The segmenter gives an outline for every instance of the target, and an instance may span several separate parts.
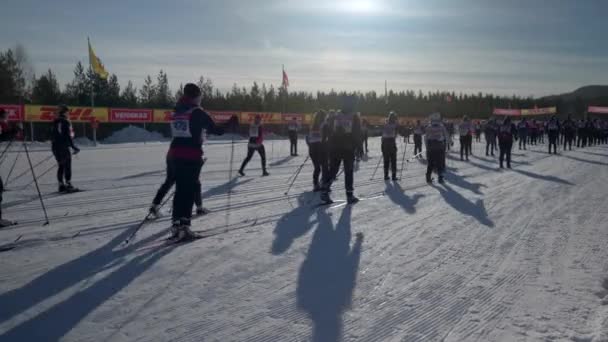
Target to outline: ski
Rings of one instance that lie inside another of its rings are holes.
[[[183,245],[205,238],[209,237],[209,235],[204,234],[197,232],[193,232],[195,235],[187,239],[180,239],[168,237],[161,240],[158,240],[145,245],[135,250],[137,251],[141,251],[150,249],[155,248],[162,248],[166,247]]]
[[[18,225],[18,222],[16,221],[5,221],[7,222],[2,222],[0,225],[0,229],[9,227],[13,226]]]
[[[57,194],[62,195],[66,195],[75,193],[84,192],[85,190],[80,189],[76,188],[72,190],[60,191],[58,191]]]

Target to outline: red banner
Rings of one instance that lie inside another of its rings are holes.
[[[122,123],[131,122],[152,122],[153,114],[153,110],[149,109],[137,109],[115,108],[111,108],[109,111],[109,118],[110,122],[124,122]]]
[[[209,114],[216,123],[223,123],[228,122],[231,117],[235,115],[236,115],[238,119],[239,112],[227,112],[211,111],[206,112]]]
[[[495,108],[493,112],[494,115],[514,116],[519,116],[521,115],[521,111],[518,109],[505,109]]]
[[[300,124],[304,122],[304,114],[285,113],[283,114],[282,115],[282,120],[287,123],[293,121],[294,117]]]
[[[8,114],[8,120],[11,121],[23,121],[24,119],[24,106],[20,105],[10,105],[0,104],[0,108],[5,110]]]
[[[608,114],[608,107],[588,106],[588,111],[589,113],[604,114]]]
[[[521,110],[521,114],[522,116],[531,115],[547,115],[554,114],[557,112],[556,107],[536,108],[536,107],[532,109],[523,109]]]

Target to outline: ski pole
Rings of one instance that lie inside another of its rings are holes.
[[[404,150],[402,156],[402,160],[400,172],[399,179],[403,178],[402,177],[403,172],[405,163],[406,148],[407,144],[408,143],[404,144]]]
[[[371,178],[370,177],[370,181],[373,180],[377,171],[377,169],[378,169],[383,157],[379,157],[378,161]]]
[[[141,229],[144,225],[149,219],[152,212],[148,212],[148,213],[145,217],[138,225],[134,231],[124,240],[123,244],[126,245],[132,240]],[[158,209],[162,208],[168,201],[174,197],[175,189],[160,205]]]
[[[14,140],[15,139],[11,139],[7,144],[3,151],[0,155],[0,164],[1,164],[4,158],[7,153],[8,150],[11,146]]]
[[[43,225],[47,225],[49,224],[49,220],[45,206],[43,200],[38,183],[30,157],[27,147],[26,143],[24,142],[23,141],[23,145],[30,168],[31,173],[35,183],[39,198],[44,214],[46,221]]]
[[[47,161],[53,157],[52,153],[51,155],[37,163],[33,166],[33,167],[35,170],[38,166]],[[20,178],[26,174],[27,174],[28,170],[26,170],[20,174],[13,179],[13,181],[15,181]],[[8,183],[8,180],[6,183],[5,185],[9,184]]]
[[[299,174],[304,166],[308,160],[310,156],[308,155],[305,159],[303,163],[299,166],[287,190],[284,194],[285,195],[287,195],[290,190],[295,182]]]
[[[11,167],[7,176],[6,183],[8,184],[11,175],[15,167],[21,152],[21,150],[18,151],[12,166]]]

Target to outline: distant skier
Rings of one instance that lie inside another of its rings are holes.
[[[260,156],[261,160],[262,172],[262,176],[269,176],[266,167],[266,157],[265,148],[263,143],[264,139],[264,131],[260,114],[255,116],[254,123],[250,124],[249,131],[249,141],[248,146],[247,155],[242,164],[238,172],[240,176],[245,176],[244,170],[246,166],[251,159],[256,150]]]
[[[72,159],[71,155],[80,152],[79,148],[75,146],[73,141],[74,133],[72,125],[67,116],[69,110],[66,105],[59,105],[56,114],[57,116],[52,123],[52,152],[58,164],[57,174],[58,186],[58,191],[61,193],[68,193],[78,191],[71,183],[72,173]]]
[[[290,142],[290,155],[293,156],[298,156],[297,150],[298,136],[299,124],[297,120],[298,119],[294,117],[288,125],[288,134]]]
[[[0,108],[0,141],[9,143],[18,137],[20,133],[22,128],[19,123],[16,127],[10,127],[8,123],[8,113],[4,109]],[[0,228],[10,226],[16,223],[2,218],[2,197],[4,190],[2,178],[0,175]]]
[[[523,118],[517,125],[517,129],[519,140],[519,150],[521,150],[523,145],[523,150],[526,150],[526,146],[528,135],[528,124],[526,118]]]
[[[554,154],[557,154],[557,140],[559,135],[560,129],[560,125],[556,117],[554,116],[553,115],[547,124],[547,129],[549,140],[549,154],[551,154],[551,146],[553,146],[554,150]]]
[[[446,147],[449,137],[447,130],[441,121],[441,117],[439,113],[435,113],[430,116],[430,125],[427,126],[425,132],[425,142],[427,154],[427,163],[426,180],[428,184],[432,183],[431,175],[434,170],[437,174],[439,183],[443,183],[444,179],[446,151]]]
[[[330,161],[328,174],[323,176],[323,191],[321,195],[321,200],[325,203],[331,203],[332,201],[328,194],[331,190],[331,186],[339,171],[341,165],[343,162],[344,172],[345,187],[347,198],[347,203],[353,204],[359,201],[354,195],[354,166],[355,152],[360,142],[361,128],[359,118],[354,112],[356,104],[356,97],[352,96],[348,96],[343,99],[343,107],[341,111],[336,113],[334,117],[329,119],[328,124],[328,133],[329,159]]]
[[[417,120],[414,129],[414,155],[419,155],[417,154],[422,153],[422,136],[424,133],[424,128],[420,121],[421,120]]]
[[[513,139],[517,132],[515,125],[511,123],[511,117],[506,117],[503,122],[499,127],[498,132],[498,137],[500,154],[499,158],[500,168],[503,168],[503,161],[506,159],[507,168],[511,168],[511,154],[513,143]]]
[[[577,140],[576,147],[579,148],[584,148],[585,146],[585,138],[586,134],[585,129],[585,121],[581,118],[577,123]]]
[[[544,122],[540,121],[538,123],[537,121],[538,139],[539,143],[544,144],[545,127]]]
[[[453,122],[449,122],[449,120],[445,125],[446,128],[448,132],[449,138],[449,139],[446,143],[446,149],[449,151],[453,145],[453,137],[455,133],[455,126]]]
[[[197,190],[200,194],[200,188],[197,184],[199,180],[203,153],[202,145],[203,141],[203,130],[210,134],[219,135],[224,134],[224,129],[216,125],[212,118],[200,107],[201,99],[201,89],[194,84],[190,83],[184,86],[183,95],[176,103],[174,113],[171,118],[171,129],[173,138],[166,158],[170,161],[175,177],[175,194],[173,200],[172,223],[171,232],[174,239],[183,240],[195,238],[196,234],[190,230],[192,210]],[[234,115],[228,122],[229,127],[238,124],[238,119]]]
[[[397,181],[397,152],[396,137],[400,131],[400,127],[398,123],[396,114],[394,112],[390,112],[386,123],[383,128],[381,143],[381,147],[384,164],[384,179],[389,181],[389,167],[391,171],[393,181]]]
[[[482,130],[481,123],[478,121],[477,120],[474,126],[475,136],[476,143],[477,142],[481,142],[481,134]]]
[[[491,118],[486,124],[485,127],[484,134],[486,142],[486,156],[494,156],[494,150],[498,147],[496,146],[497,130],[498,129],[495,118]]]
[[[367,154],[369,152],[368,147],[368,132],[369,126],[368,122],[365,119],[361,120],[361,122],[362,142],[362,151],[364,147],[365,154]]]
[[[467,161],[469,160],[469,154],[471,154],[472,141],[472,137],[473,127],[470,120],[468,116],[464,116],[463,121],[459,124],[460,146],[460,160],[464,160],[465,156]]]
[[[327,138],[328,134],[326,122],[327,116],[325,112],[321,110],[315,115],[308,135],[306,139],[309,149],[309,155],[314,167],[313,176],[313,191],[316,192],[323,190],[320,181],[320,176],[325,176],[328,172],[328,165]]]
[[[529,144],[532,145],[537,145],[538,135],[538,127],[537,122],[536,120],[532,120],[529,125]]]
[[[564,151],[566,150],[567,146],[569,146],[569,150],[572,150],[572,145],[574,141],[575,137],[576,129],[576,125],[574,121],[572,120],[570,115],[568,115],[567,119],[563,122],[562,126],[564,134],[564,140],[563,144],[564,148],[563,147]]]

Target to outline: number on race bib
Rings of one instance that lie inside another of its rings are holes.
[[[189,120],[186,118],[182,119],[174,118],[175,119],[171,122],[172,136],[175,138],[191,138],[192,136],[190,131]]]
[[[259,126],[255,125],[251,125],[249,128],[249,136],[252,138],[257,138],[259,135]]]

